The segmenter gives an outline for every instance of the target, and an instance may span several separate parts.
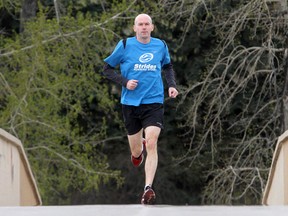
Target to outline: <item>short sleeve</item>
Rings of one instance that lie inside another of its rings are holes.
[[[110,65],[110,66],[115,67],[121,63],[119,62],[121,62],[124,55],[124,49],[123,40],[124,39],[120,40],[111,54],[111,55],[104,59],[104,63],[105,62]]]

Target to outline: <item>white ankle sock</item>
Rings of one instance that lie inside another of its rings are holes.
[[[145,184],[144,191],[148,189],[148,188],[152,188],[152,185],[150,184],[147,185],[146,186]]]

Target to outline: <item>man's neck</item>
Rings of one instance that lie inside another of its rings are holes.
[[[140,43],[147,44],[150,42],[151,38],[152,37],[142,38],[137,38],[136,36],[136,38]]]

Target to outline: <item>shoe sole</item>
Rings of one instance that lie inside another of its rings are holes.
[[[141,204],[150,205],[151,205],[155,204],[156,198],[155,192],[151,189],[147,189],[149,190],[145,191],[143,195],[141,200]]]

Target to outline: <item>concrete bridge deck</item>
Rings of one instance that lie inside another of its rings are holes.
[[[166,216],[283,216],[288,214],[288,206],[182,206],[160,205],[149,206],[137,205],[84,205],[82,206],[46,206],[24,207],[0,207],[0,215],[3,216],[103,216]]]

